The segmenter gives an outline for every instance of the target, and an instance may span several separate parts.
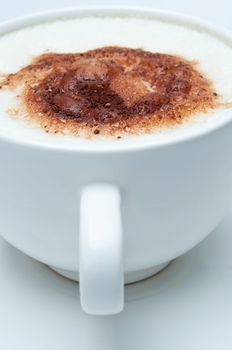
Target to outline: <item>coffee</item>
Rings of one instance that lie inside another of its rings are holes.
[[[170,23],[157,19],[107,17],[91,17],[61,20],[37,25],[13,32],[0,38],[0,49],[2,53],[0,65],[1,73],[7,74],[3,77],[0,101],[2,109],[0,126],[10,128],[13,134],[24,133],[26,137],[33,135],[37,138],[48,140],[37,126],[50,133],[59,133],[51,138],[52,142],[61,140],[61,134],[68,134],[73,143],[77,135],[94,137],[95,142],[102,135],[110,135],[116,138],[126,138],[133,134],[151,134],[159,139],[178,131],[201,126],[220,115],[214,111],[223,109],[219,103],[230,100],[232,95],[232,87],[228,84],[232,66],[232,51],[230,47],[209,33],[202,33],[196,29],[176,23]],[[16,115],[10,122],[8,113]],[[207,50],[204,49],[207,41]],[[36,46],[32,45],[35,40]]]
[[[44,128],[45,132],[63,132],[64,128],[73,134],[77,134],[81,131],[90,136],[102,133],[113,136],[128,133],[138,133],[152,131],[154,127],[164,125],[166,126],[183,122],[185,117],[196,111],[204,111],[215,106],[217,93],[212,90],[211,85],[194,67],[191,63],[178,57],[165,54],[147,52],[142,50],[117,47],[105,47],[82,53],[72,54],[44,54],[34,59],[32,63],[19,71],[6,77],[2,84],[2,88],[9,87],[15,89],[19,85],[23,85],[22,95],[18,96],[25,107],[28,118]]]

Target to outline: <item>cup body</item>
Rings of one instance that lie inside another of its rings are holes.
[[[149,268],[173,259],[192,248],[211,232],[224,216],[227,210],[231,192],[232,159],[230,154],[232,146],[232,122],[230,121],[223,125],[199,136],[161,146],[138,148],[134,150],[98,151],[65,150],[20,143],[5,139],[0,139],[0,157],[2,165],[0,173],[0,232],[4,238],[19,249],[42,262],[64,270],[78,271],[79,259],[78,254],[79,246],[80,194],[83,187],[92,183],[105,182],[118,187],[122,196],[123,250],[124,272],[131,272]],[[2,32],[45,19],[60,17],[69,13],[73,15],[73,11],[61,11],[10,22],[2,28]],[[98,11],[86,9],[82,13]],[[106,13],[115,9],[104,9]],[[132,10],[119,10],[127,12]]]
[[[80,192],[85,185],[104,181],[119,187],[122,198],[122,213],[124,244],[124,271],[133,271],[151,267],[170,260],[187,251],[200,241],[220,222],[227,210],[230,191],[230,182],[232,167],[230,152],[232,145],[232,123],[220,129],[201,137],[165,147],[129,152],[100,153],[64,152],[32,147],[10,143],[0,140],[0,158],[3,164],[0,174],[1,191],[0,202],[0,232],[10,243],[31,256],[47,264],[60,268],[73,271],[78,270],[78,238]]]

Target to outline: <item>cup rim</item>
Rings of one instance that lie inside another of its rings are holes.
[[[220,26],[211,23],[211,22],[188,15],[182,13],[154,8],[137,6],[113,5],[91,5],[87,6],[83,6],[67,7],[36,12],[22,16],[18,16],[12,19],[9,19],[0,23],[0,37],[5,34],[33,25],[46,22],[52,20],[75,18],[78,16],[83,17],[87,15],[103,16],[108,15],[133,16],[140,16],[142,15],[146,18],[157,18],[188,25],[188,27],[192,27],[204,30],[225,41],[232,45],[232,32]],[[0,140],[15,144],[19,146],[23,146],[42,150],[63,152],[84,153],[114,153],[129,152],[156,149],[195,140],[201,138],[221,129],[232,122],[232,111],[213,124],[201,130],[197,130],[189,135],[184,133],[175,139],[167,139],[158,143],[149,142],[144,144],[134,145],[115,146],[109,145],[109,148],[98,146],[93,148],[83,146],[80,148],[52,143],[33,142],[30,140],[23,140],[16,137],[11,137],[7,135],[0,135]]]

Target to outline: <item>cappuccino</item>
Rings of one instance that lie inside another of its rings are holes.
[[[231,79],[232,65],[232,50],[229,45],[213,35],[185,25],[155,18],[123,17],[108,16],[87,17],[71,19],[57,20],[28,27],[6,34],[0,38],[1,61],[0,72],[3,76],[0,93],[0,133],[28,141],[68,145],[79,147],[99,143],[107,147],[107,143],[126,144],[155,141],[159,143],[171,138],[205,128],[230,112],[227,103],[231,101],[232,93]]]

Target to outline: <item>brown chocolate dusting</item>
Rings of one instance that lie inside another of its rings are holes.
[[[170,125],[181,123],[189,116],[196,112],[202,112],[214,107],[217,94],[212,88],[210,82],[192,66],[197,62],[193,63],[179,57],[165,54],[148,52],[140,49],[133,49],[117,47],[104,47],[82,53],[68,54],[46,53],[35,58],[30,65],[23,68],[14,74],[10,74],[1,82],[2,86],[14,89],[21,83],[23,87],[21,101],[27,112],[28,118],[38,124],[49,132],[62,132],[67,131],[76,135],[83,131],[87,134],[106,134],[115,135],[119,133],[138,133],[151,131],[155,126]]]

